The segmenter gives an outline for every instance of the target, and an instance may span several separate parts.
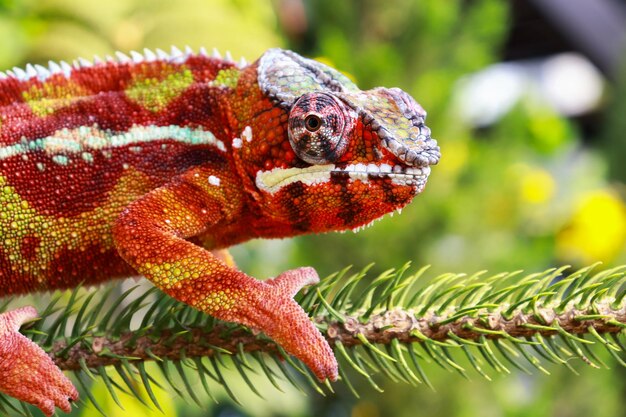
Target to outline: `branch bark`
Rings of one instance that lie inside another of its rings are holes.
[[[327,328],[325,335],[331,345],[339,341],[345,346],[354,346],[364,343],[357,337],[360,333],[371,344],[387,344],[396,339],[403,343],[423,342],[425,338],[442,342],[450,339],[450,334],[473,341],[483,336],[492,339],[512,337],[526,339],[537,335],[550,336],[564,331],[572,335],[581,335],[590,332],[590,328],[601,334],[617,334],[626,328],[626,304],[616,309],[608,302],[596,302],[592,308],[578,310],[573,306],[558,314],[550,307],[537,307],[532,314],[519,310],[507,318],[501,311],[478,310],[467,316],[447,323],[448,316],[437,316],[430,314],[417,318],[410,310],[396,309],[372,316],[363,323],[358,316],[346,316],[343,322],[331,320],[329,316],[319,317],[315,320],[321,328]],[[168,330],[161,331],[157,338],[153,335],[138,336],[131,331],[118,338],[99,337],[87,338],[68,349],[67,342],[56,342],[49,353],[57,365],[63,370],[79,370],[81,359],[91,368],[119,364],[124,356],[132,361],[143,361],[152,360],[156,357],[173,360],[186,358],[214,356],[218,351],[237,352],[241,343],[244,352],[259,352],[279,354],[279,349],[270,339],[257,337],[249,330],[218,324],[208,331],[200,328],[189,328],[185,334]]]

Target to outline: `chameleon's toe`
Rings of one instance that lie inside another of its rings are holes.
[[[20,326],[23,322],[36,317],[36,310],[30,306],[0,314],[0,391],[18,399],[32,404],[38,407],[48,416],[52,415],[57,407],[68,413],[72,410],[70,402],[78,399],[78,393],[70,381],[39,346],[18,332]]]
[[[47,416],[53,416],[57,407],[66,413],[70,413],[72,409],[70,403],[78,399],[77,393],[76,395],[68,396],[68,393],[64,393],[58,390],[54,390],[51,392],[48,390],[38,390],[29,394],[28,398],[24,397],[20,398],[18,395],[10,394],[23,401],[28,402],[39,408]]]
[[[54,392],[49,394],[52,399],[53,405],[51,413],[55,412],[54,411],[54,405],[67,413],[71,413],[71,402],[78,400],[78,393],[71,383],[66,378],[67,384],[61,384],[62,386],[55,387]]]
[[[54,413],[55,409],[55,405],[54,401],[47,399],[41,399],[41,401],[37,401],[33,402],[33,405],[37,406],[46,416],[50,416]]]
[[[61,379],[55,379],[57,382],[47,387],[51,392],[46,391],[46,393],[53,401],[56,406],[67,413],[71,412],[71,403],[78,400],[78,392],[71,382],[61,373]]]
[[[283,294],[289,297],[293,297],[303,286],[312,285],[319,282],[319,276],[313,267],[302,267],[295,269],[286,271],[274,278],[266,280],[265,282],[275,287]]]

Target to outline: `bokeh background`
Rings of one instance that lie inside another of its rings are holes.
[[[442,147],[443,158],[433,172],[426,191],[398,216],[387,217],[362,233],[307,236],[288,240],[251,242],[233,249],[241,268],[255,276],[266,277],[300,265],[314,265],[323,276],[351,264],[357,269],[375,261],[374,273],[412,261],[415,268],[430,263],[433,277],[436,273],[517,270],[537,271],[564,264],[580,267],[600,260],[609,266],[625,262],[626,216],[624,182],[626,178],[626,69],[626,2],[619,0],[279,0],[269,1],[247,0],[0,0],[0,68],[109,54],[113,52],[188,45],[195,49],[203,45],[255,60],[267,47],[287,47],[340,68],[365,89],[380,85],[401,88],[413,95],[429,113],[427,122]],[[255,397],[243,382],[231,382],[243,406],[218,393],[218,404],[207,399],[202,408],[184,403],[170,392],[160,392],[159,399],[167,416],[308,416],[365,417],[392,416],[626,416],[626,372],[606,357],[610,370],[594,370],[581,363],[571,363],[579,376],[564,367],[546,366],[551,375],[493,375],[491,383],[470,372],[471,380],[425,365],[435,391],[382,382],[385,393],[378,393],[354,377],[362,398],[356,398],[339,383],[336,395],[324,397],[311,392],[304,395],[282,382],[283,393],[262,378],[252,381],[266,399]],[[125,412],[113,403],[102,386],[95,384],[92,390],[109,415],[158,415],[121,394]],[[72,415],[96,416],[96,410],[85,406]]]

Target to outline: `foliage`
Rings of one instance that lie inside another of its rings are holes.
[[[520,271],[489,276],[483,271],[470,276],[448,273],[422,283],[426,267],[409,275],[408,264],[397,270],[387,270],[366,284],[367,268],[350,276],[347,268],[329,277],[299,296],[299,302],[308,311],[331,344],[340,360],[340,380],[357,398],[360,394],[353,384],[348,369],[381,392],[377,381],[384,378],[417,386],[422,384],[432,387],[423,365],[430,362],[467,378],[467,367],[490,380],[490,373],[510,373],[513,368],[529,374],[531,369],[548,374],[545,362],[564,366],[575,372],[571,359],[578,359],[593,367],[608,367],[596,353],[603,348],[621,365],[626,366],[626,266],[599,272],[590,267],[565,275],[566,267],[523,276]],[[83,401],[88,401],[103,415],[107,415],[91,392],[92,382],[100,377],[113,401],[123,408],[119,395],[126,392],[146,406],[162,410],[154,390],[165,382],[178,396],[202,405],[206,397],[215,399],[210,381],[221,386],[235,402],[239,404],[238,393],[224,376],[229,368],[257,395],[262,396],[250,376],[260,373],[280,390],[279,379],[302,390],[309,388],[321,394],[334,391],[331,384],[319,382],[305,366],[292,358],[270,340],[241,326],[219,321],[151,289],[141,293],[134,286],[120,295],[113,295],[110,286],[106,291],[75,289],[64,306],[60,303],[61,295],[56,295],[42,313],[42,320],[25,333],[47,349],[62,369],[74,371]],[[0,412],[28,414],[7,397],[0,397]],[[198,393],[196,380],[201,380],[206,396]],[[147,361],[155,361],[157,366],[147,369]]]

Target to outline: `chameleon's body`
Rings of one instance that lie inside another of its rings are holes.
[[[291,297],[303,285],[318,278],[310,267],[287,272],[272,280],[258,281],[233,268],[221,249],[255,237],[287,237],[299,234],[356,228],[405,205],[424,188],[430,168],[439,159],[439,150],[423,123],[425,113],[407,94],[395,89],[378,89],[362,92],[340,73],[288,51],[270,50],[251,66],[174,49],[172,54],[118,55],[118,59],[92,63],[80,60],[73,66],[51,64],[49,69],[34,66],[0,75],[0,295],[21,294],[142,274],[171,296],[219,318],[261,329],[310,367],[321,378],[336,378],[336,363],[329,346]],[[77,397],[72,385],[17,330],[21,322],[35,314],[31,307],[0,315],[0,389],[52,413],[55,406],[68,410],[67,398]]]

